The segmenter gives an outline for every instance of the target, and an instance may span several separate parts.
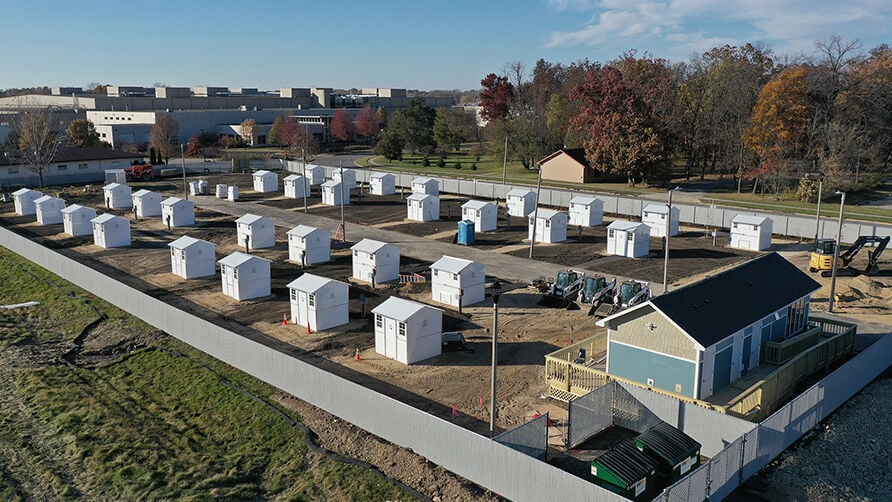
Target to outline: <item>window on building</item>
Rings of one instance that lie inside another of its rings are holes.
[[[233,267],[232,269],[231,267],[232,275],[233,279],[238,279],[238,269]]]
[[[398,332],[399,336],[405,337],[406,335],[406,323],[402,322],[399,322],[398,327]]]
[[[8,170],[8,174],[18,174],[19,172],[19,171],[18,167],[9,167]]]
[[[315,294],[309,294],[308,297],[308,305],[312,307],[315,306]]]
[[[732,223],[732,229],[737,230],[738,228],[738,223]]]
[[[68,170],[68,166],[63,164],[64,165],[57,165],[56,168],[59,171],[66,171]]]
[[[452,279],[455,280],[459,279],[458,278],[458,274],[453,273],[452,275]]]
[[[614,231],[613,229],[609,229],[608,232],[608,238],[614,238]]]
[[[376,314],[375,319],[376,327],[380,327],[379,328],[383,327],[383,318],[381,314]]]
[[[437,277],[438,275],[438,271],[439,270],[435,269],[433,271],[433,276]]]
[[[290,296],[291,300],[297,300],[297,291],[293,289],[291,289],[290,292]]]
[[[84,169],[88,169],[89,167],[88,163],[79,163],[77,168],[82,170]]]
[[[550,227],[550,220],[545,220],[545,227],[548,228]]]
[[[634,233],[632,232],[627,232],[627,241],[632,241],[634,237]]]

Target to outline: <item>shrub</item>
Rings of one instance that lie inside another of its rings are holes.
[[[426,155],[423,159],[422,164],[425,168],[426,167],[430,166],[430,161],[428,157]]]
[[[471,167],[470,167],[472,171],[476,171],[477,169],[477,165],[476,163],[472,163]]]
[[[460,162],[455,162],[453,165],[454,168],[457,169],[461,169],[462,167],[462,163]]]
[[[445,159],[441,158],[437,161],[437,166],[441,168],[445,167],[446,165]]]

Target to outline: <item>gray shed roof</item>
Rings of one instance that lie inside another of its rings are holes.
[[[572,204],[589,205],[597,200],[595,196],[580,195],[576,195],[569,201],[571,205]]]
[[[559,211],[543,208],[539,208],[536,214],[536,219],[546,219],[551,220],[563,214],[566,216],[566,214]],[[532,218],[533,213],[529,214]]]
[[[633,230],[643,226],[648,226],[643,223],[639,222],[635,222],[623,220],[615,220],[609,224],[607,228],[616,230],[625,231]]]
[[[252,224],[262,220],[269,219],[262,216],[251,214],[247,214],[235,220],[236,223]]]
[[[96,213],[95,209],[88,207],[82,206],[77,204],[73,204],[66,207],[61,210],[62,213],[72,213],[84,211],[89,212]]]
[[[434,199],[438,198],[437,196],[430,194],[418,193],[416,192],[407,197],[408,200],[419,200],[417,201],[425,200],[430,198],[434,198]]]
[[[369,253],[374,253],[384,247],[388,245],[388,243],[365,238],[367,239],[363,239],[353,246],[352,245],[351,250],[357,251],[361,251]]]
[[[109,213],[104,213],[96,217],[91,220],[92,223],[99,223],[101,224],[106,223],[119,217],[113,214]],[[123,219],[125,218],[120,218]]]
[[[219,264],[231,267],[238,267],[248,262],[256,260],[260,260],[268,262],[271,261],[260,257],[242,252],[235,252],[218,261]]]
[[[315,232],[320,231],[318,228],[305,225],[299,225],[291,229],[286,232],[286,235],[292,235],[301,237],[305,237]]]
[[[469,260],[447,256],[443,256],[432,264],[429,268],[439,270],[443,270],[450,273],[459,273],[476,262]]]
[[[424,304],[396,297],[391,297],[372,310],[372,313],[378,314],[399,321],[405,321],[413,316],[418,312],[424,309],[442,310]]]
[[[663,204],[649,204],[643,208],[643,212],[661,214],[668,214],[668,206]]]
[[[287,288],[311,293],[315,292],[327,285],[331,283],[336,283],[342,285],[346,288],[350,288],[347,284],[333,279],[308,273],[304,273],[304,274],[287,284]]]
[[[762,216],[739,214],[732,218],[731,223],[738,223],[749,224],[757,226],[761,226],[766,220],[770,220],[770,218]]]
[[[511,196],[525,197],[529,194],[535,194],[534,190],[522,188],[513,188],[507,192],[506,197]]]
[[[177,249],[184,249],[194,245],[202,245],[216,246],[212,243],[201,239],[199,239],[189,236],[183,236],[167,244],[169,247]]]
[[[492,203],[484,201],[474,200],[470,200],[461,206],[463,208],[478,209],[478,210],[488,206],[495,206]]]

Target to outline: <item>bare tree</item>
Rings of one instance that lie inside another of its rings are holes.
[[[257,128],[257,125],[254,119],[246,119],[240,124],[239,129],[239,134],[243,139],[247,145],[252,146],[254,145],[254,140]]]
[[[169,160],[170,156],[174,154],[175,147],[178,143],[178,123],[174,120],[172,116],[166,113],[156,113],[155,123],[150,131],[150,140],[151,144],[165,160],[165,162]]]
[[[40,188],[44,186],[44,172],[46,168],[54,159],[62,142],[62,136],[58,120],[53,112],[45,109],[30,108],[20,114],[14,124],[14,129],[18,137],[19,154],[29,169],[38,175]]]

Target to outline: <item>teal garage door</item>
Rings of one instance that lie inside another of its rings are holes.
[[[713,394],[729,384],[730,382],[732,354],[732,347],[729,347],[719,352],[715,355],[714,362],[713,387]]]

